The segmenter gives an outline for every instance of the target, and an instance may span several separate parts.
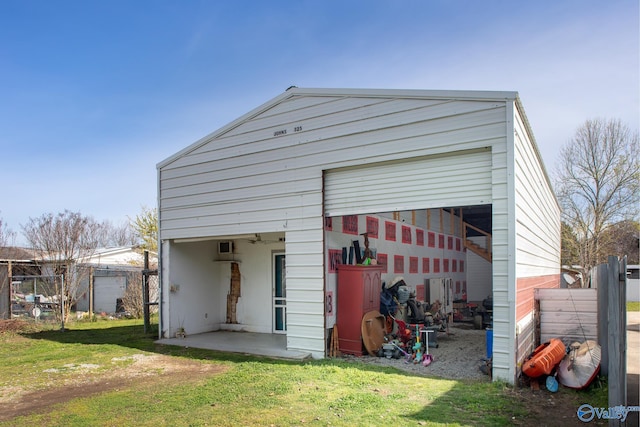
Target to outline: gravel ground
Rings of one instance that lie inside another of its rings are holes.
[[[450,379],[469,379],[489,381],[489,377],[480,371],[480,366],[486,363],[482,360],[486,355],[485,330],[474,330],[468,323],[455,323],[449,327],[449,333],[443,332],[438,332],[438,348],[430,348],[429,353],[433,355],[433,361],[427,368],[421,364],[406,363],[404,357],[399,359],[367,356],[359,357],[343,355],[343,359],[384,366],[389,366],[418,375],[435,376]]]

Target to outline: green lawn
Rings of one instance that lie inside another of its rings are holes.
[[[50,330],[17,333],[11,332],[0,333],[0,426],[105,426],[128,425],[153,426],[183,426],[316,425],[321,426],[386,425],[395,426],[418,425],[557,425],[566,425],[576,421],[576,410],[583,402],[605,408],[607,399],[607,386],[598,385],[583,393],[563,388],[557,393],[512,387],[502,383],[459,381],[413,376],[394,369],[336,360],[320,360],[301,363],[235,355],[189,348],[155,345],[151,335],[144,336],[141,321],[126,320],[71,324],[66,332]],[[29,403],[33,396],[42,396],[43,400],[26,407],[22,416],[7,418],[5,410]],[[134,364],[137,357],[161,358],[162,363],[141,368]],[[85,383],[86,393],[76,393]],[[57,403],[47,406],[47,396]],[[182,371],[170,372],[182,366]]]
[[[627,311],[633,311],[635,312],[640,311],[640,302],[627,302]]]

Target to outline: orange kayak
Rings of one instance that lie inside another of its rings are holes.
[[[560,339],[552,338],[549,342],[542,344],[536,348],[532,354],[525,359],[522,368],[524,374],[531,378],[536,378],[545,375],[549,375],[553,370],[562,360],[567,352],[565,346]]]

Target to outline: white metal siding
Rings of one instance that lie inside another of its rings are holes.
[[[491,199],[491,153],[488,149],[476,152],[467,152],[436,156],[416,160],[392,162],[328,171],[325,176],[325,215],[332,216],[365,213],[395,211],[441,207],[489,204]]]
[[[98,313],[102,312],[109,313],[115,313],[117,300],[118,298],[122,298],[126,289],[126,285],[127,279],[125,275],[113,276],[94,276],[94,311]]]
[[[259,115],[160,168],[160,205],[161,239],[187,238],[258,231],[284,231],[286,221],[301,218],[300,209],[310,203],[321,203],[322,170],[346,166],[358,165],[488,147],[498,143],[504,134],[504,102],[423,100],[407,99],[392,100],[381,98],[361,100],[346,98],[338,101],[330,97],[330,102],[321,103],[313,107],[264,117]],[[288,133],[274,138],[274,132],[284,128]],[[254,121],[260,121],[262,128],[254,129]],[[303,129],[299,132],[293,132],[297,126]]]
[[[509,156],[507,148],[508,142],[503,145],[494,147],[492,154],[492,251],[493,281],[493,373],[495,378],[513,382],[515,375],[515,366],[513,337],[515,328],[512,322],[512,313],[515,309],[513,299],[510,290],[510,286],[515,286],[514,278],[510,278],[509,265],[513,257],[513,241],[510,237],[510,219],[513,213],[510,209],[509,184]],[[505,124],[506,133],[509,129]]]
[[[515,186],[516,216],[517,220],[516,229],[517,246],[516,265],[518,278],[560,274],[560,210],[545,172],[536,148],[531,140],[519,114],[516,114],[515,129]]]
[[[466,264],[467,298],[469,302],[481,301],[493,293],[492,265],[490,262],[471,251],[466,251]],[[484,240],[484,238],[480,238],[478,240]],[[474,240],[474,237],[469,240]]]
[[[317,221],[307,221],[309,229],[286,232],[287,306],[287,348],[311,352],[314,357],[324,357],[325,342],[324,329],[324,271],[323,218],[319,209],[317,215]]]

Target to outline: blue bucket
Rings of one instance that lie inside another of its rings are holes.
[[[493,343],[493,332],[491,328],[487,328],[486,331],[486,349],[487,359],[489,359],[492,357]]]

